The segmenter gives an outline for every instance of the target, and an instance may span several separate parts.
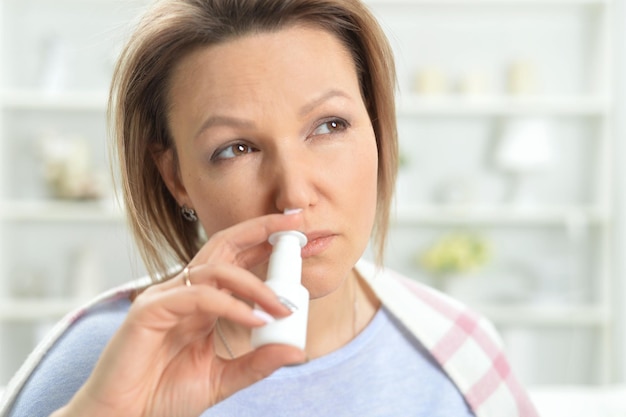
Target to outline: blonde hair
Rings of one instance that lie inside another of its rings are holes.
[[[203,244],[200,227],[182,218],[179,207],[162,180],[153,157],[155,152],[174,148],[167,122],[169,84],[173,67],[190,52],[197,48],[217,44],[251,33],[276,31],[291,25],[304,24],[321,28],[336,36],[352,54],[357,70],[363,96],[375,133],[379,155],[377,211],[373,235],[377,250],[377,261],[382,261],[398,162],[397,135],[394,97],[396,85],[395,70],[392,51],[382,30],[367,8],[358,0],[164,0],[158,2],[144,15],[120,56],[112,81],[108,113],[121,174],[120,181],[130,227],[149,273],[152,277],[163,276],[173,264],[188,263]]]

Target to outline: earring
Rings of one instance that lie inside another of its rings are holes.
[[[195,210],[184,205],[181,208],[181,214],[183,218],[189,222],[196,222],[198,219]]]

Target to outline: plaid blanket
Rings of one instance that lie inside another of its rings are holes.
[[[357,270],[383,303],[415,336],[431,353],[461,392],[477,417],[536,417],[538,414],[527,393],[514,376],[502,350],[502,344],[492,324],[470,310],[462,304],[428,287],[388,269],[380,268],[362,259],[357,265]],[[0,405],[0,416],[5,417],[8,413],[28,378],[49,350],[74,322],[95,306],[127,297],[132,293],[144,289],[152,283],[149,278],[142,278],[104,293],[67,315],[57,323],[29,356],[9,384]]]
[[[514,376],[503,352],[501,340],[491,323],[455,300],[431,288],[386,269],[380,269],[371,264],[361,261],[356,267],[375,292],[381,301],[417,338],[427,348],[460,390],[477,417],[534,417],[538,414],[527,393]]]

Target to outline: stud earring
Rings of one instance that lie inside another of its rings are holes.
[[[184,205],[181,208],[181,214],[183,218],[189,222],[196,222],[198,219],[195,210]]]

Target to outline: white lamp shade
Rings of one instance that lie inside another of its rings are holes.
[[[498,166],[504,170],[523,173],[540,171],[550,167],[554,161],[554,155],[553,138],[550,124],[547,120],[541,119],[520,119],[509,122],[505,128],[498,147],[496,151],[495,159]]]

